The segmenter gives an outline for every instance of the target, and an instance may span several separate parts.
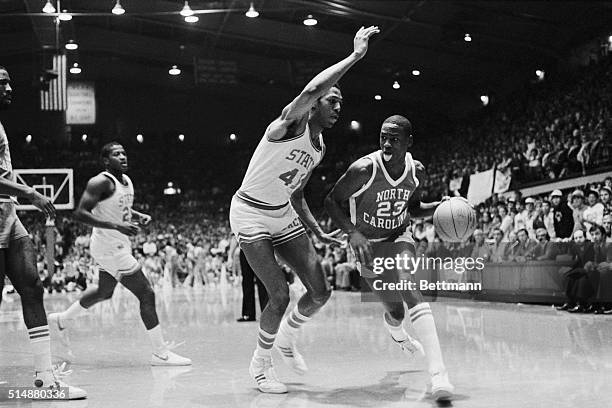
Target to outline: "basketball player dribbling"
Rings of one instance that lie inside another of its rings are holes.
[[[291,103],[284,108],[280,116],[270,124],[254,153],[240,188],[232,199],[230,211],[230,224],[249,263],[266,288],[270,298],[261,315],[257,345],[248,370],[261,391],[267,393],[286,393],[288,388],[275,375],[270,350],[275,345],[284,360],[298,373],[305,373],[307,368],[303,358],[295,347],[297,332],[327,301],[331,293],[315,251],[305,232],[302,222],[324,243],[339,242],[332,236],[324,233],[311,213],[304,197],[303,190],[313,170],[322,160],[325,149],[321,132],[333,126],[339,117],[343,97],[336,84],[345,73],[366,54],[370,37],[379,32],[377,27],[361,27],[354,39],[354,51],[346,58],[318,74]],[[283,315],[289,304],[289,291],[285,275],[275,258],[275,251],[294,270],[306,288],[306,292],[299,300],[294,310],[283,321]]]
[[[171,347],[164,341],[156,310],[154,292],[139,263],[133,256],[129,237],[137,234],[141,228],[131,220],[135,217],[140,224],[147,225],[152,218],[133,209],[134,188],[130,179],[125,173],[128,169],[127,155],[122,145],[116,142],[111,142],[102,147],[101,158],[106,170],[89,180],[85,191],[74,214],[77,220],[93,227],[90,246],[91,254],[99,268],[99,279],[98,286],[86,291],[81,298],[63,312],[49,314],[49,320],[55,324],[59,330],[64,330],[69,321],[80,315],[98,302],[110,299],[119,281],[138,298],[140,305],[140,315],[149,335],[152,346],[151,366],[180,366],[191,365],[191,360],[180,356],[170,351]]]
[[[410,356],[417,351],[424,352],[431,377],[432,398],[439,401],[452,399],[454,388],[449,382],[440,347],[433,315],[429,304],[424,301],[420,292],[406,290],[396,294],[384,293],[376,289],[375,281],[397,282],[401,279],[410,279],[410,273],[395,267],[374,273],[373,263],[377,258],[396,259],[396,255],[416,257],[413,238],[407,228],[410,222],[409,212],[425,214],[432,211],[440,202],[420,203],[418,187],[425,174],[424,166],[413,159],[408,149],[412,144],[412,125],[404,116],[394,115],[383,121],[380,134],[380,149],[354,162],[336,184],[325,199],[325,206],[331,218],[348,236],[348,242],[358,258],[361,275],[381,301],[385,309],[383,321],[392,338]],[[404,303],[408,306],[410,319],[421,344],[407,334],[402,325],[405,316]],[[349,201],[350,217],[342,210],[342,203]]]
[[[1,122],[0,125],[0,303],[6,275],[9,278],[21,298],[23,317],[29,335],[34,361],[35,378],[34,383],[36,387],[50,391],[44,395],[61,399],[79,399],[86,398],[87,394],[84,390],[66,384],[60,380],[60,373],[53,369],[51,358],[49,328],[43,302],[43,289],[36,266],[36,252],[32,241],[17,215],[15,205],[11,197],[26,198],[48,217],[55,217],[55,209],[51,201],[32,188],[15,182],[7,135]],[[9,108],[12,102],[11,80],[7,69],[0,65],[0,111]],[[60,388],[68,387],[68,394],[62,398]]]

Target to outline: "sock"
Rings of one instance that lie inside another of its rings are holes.
[[[397,326],[393,326],[388,320],[386,311],[383,316],[383,319],[385,326],[395,341],[400,342],[407,340],[409,336],[406,332],[403,327],[402,322]]]
[[[34,356],[34,367],[36,372],[52,371],[50,341],[48,325],[28,329],[28,332],[32,349]]]
[[[67,309],[63,312],[60,313],[60,318],[63,320],[73,319],[75,318],[87,310],[87,309],[83,307],[80,303],[80,301],[76,301]]]
[[[431,375],[446,370],[443,360],[435,324],[429,303],[421,303],[409,310],[410,318],[417,335],[423,346],[428,364],[428,369]]]
[[[279,330],[284,335],[292,339],[297,333],[302,325],[307,322],[311,320],[311,317],[308,317],[301,314],[298,309],[298,305],[296,305],[286,318],[281,323]]]
[[[166,345],[164,341],[162,331],[160,325],[158,325],[147,331],[152,345],[153,352],[156,353],[165,354],[166,350]]]
[[[272,334],[265,332],[260,326],[258,334],[258,339],[255,354],[256,357],[264,357],[266,358],[271,357],[271,350],[277,333]]]

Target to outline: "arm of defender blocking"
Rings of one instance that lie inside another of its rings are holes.
[[[356,34],[354,40],[354,51],[347,57],[335,64],[322,71],[311,80],[297,97],[283,109],[281,116],[271,124],[266,133],[269,140],[279,140],[285,137],[288,129],[293,127],[293,134],[299,134],[304,131],[308,114],[310,110],[319,98],[325,95],[333,85],[337,83],[344,74],[358,61],[365,56],[368,48],[368,44],[370,37],[379,32],[378,27],[372,26],[367,28],[361,27]]]

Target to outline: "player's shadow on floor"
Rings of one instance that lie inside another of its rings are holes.
[[[432,400],[430,394],[425,389],[407,388],[399,382],[401,376],[415,374],[419,376],[424,374],[419,370],[408,370],[406,371],[395,371],[387,372],[387,375],[375,384],[352,387],[336,388],[330,391],[315,389],[303,389],[304,383],[286,383],[289,387],[290,397],[305,398],[315,403],[333,405],[345,405],[351,407],[361,407],[366,408],[405,401],[421,402],[425,404],[429,404],[433,407],[452,407],[452,401],[437,402]],[[463,395],[455,395],[453,401],[469,399]],[[422,384],[422,380],[417,383]]]

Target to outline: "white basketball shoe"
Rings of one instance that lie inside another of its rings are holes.
[[[408,335],[407,339],[402,341],[397,341],[392,335],[391,337],[394,342],[399,345],[402,351],[410,358],[414,358],[419,354],[423,356],[425,355],[423,347],[419,341],[415,339]]]
[[[287,323],[283,320],[274,343],[274,347],[278,350],[284,362],[298,374],[303,376],[308,370],[308,368],[303,357],[299,352],[296,345],[296,335],[288,335],[286,331],[283,329],[283,325]]]
[[[263,357],[257,356],[254,354],[249,367],[249,372],[251,376],[256,382],[259,390],[264,393],[279,394],[287,393],[288,391],[286,385],[280,382],[274,370],[271,356]]]
[[[60,367],[55,367],[51,370],[47,371],[37,372],[35,374],[34,386],[42,390],[50,391],[39,397],[43,399],[74,400],[87,398],[87,392],[77,387],[69,385],[62,381],[61,378],[71,373],[71,371],[64,372],[64,370],[66,363],[63,363]],[[34,399],[39,399],[35,397]]]
[[[432,398],[436,401],[449,401],[452,399],[454,391],[454,386],[449,382],[448,374],[446,370],[432,374],[431,379],[431,392]]]
[[[151,366],[187,366],[192,365],[191,359],[184,357],[170,351],[183,343],[177,344],[173,342],[171,343],[166,343],[165,347],[152,353],[151,360]]]

